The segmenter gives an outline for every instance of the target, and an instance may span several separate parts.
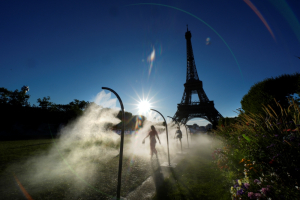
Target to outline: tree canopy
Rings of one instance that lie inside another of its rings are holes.
[[[39,103],[39,106],[44,109],[46,109],[52,105],[52,103],[50,101],[50,96],[46,97],[43,97],[43,99],[39,98],[37,99],[37,103]]]
[[[45,97],[37,99],[38,107],[34,104],[31,107],[28,101],[30,95],[25,93],[29,90],[28,86],[23,86],[21,90],[11,91],[3,87],[0,87],[0,106],[6,109],[7,113],[10,110],[14,110],[14,113],[18,113],[18,116],[22,116],[29,111],[38,115],[40,119],[45,119],[49,120],[51,117],[55,121],[56,119],[65,122],[72,120],[82,115],[86,109],[88,107],[94,104],[98,106],[96,103],[82,100],[75,99],[68,104],[57,104],[50,101],[50,96]],[[146,117],[142,116],[132,115],[132,113],[125,111],[125,127],[128,129],[134,129],[142,127]],[[122,128],[122,122],[121,122],[115,126],[112,124],[108,124],[107,127],[114,128]],[[116,117],[122,120],[122,114],[120,110]],[[109,108],[101,108],[105,110],[105,109],[109,110]]]
[[[241,101],[242,109],[247,113],[262,114],[264,113],[263,109],[263,105],[267,106],[269,105],[273,108],[277,107],[274,99],[281,104],[282,107],[286,107],[290,104],[288,98],[291,98],[295,94],[300,95],[300,73],[296,73],[291,75],[287,74],[284,74],[275,78],[268,78],[262,81],[257,83],[252,86],[247,94],[243,97]]]
[[[7,90],[6,88],[2,87],[0,89],[0,104],[6,104],[14,106],[30,106],[28,100],[30,97],[30,95],[26,94],[23,90],[19,91],[17,89],[14,91]]]

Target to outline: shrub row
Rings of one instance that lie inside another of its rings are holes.
[[[292,99],[288,108],[284,109],[276,100],[277,109],[274,109],[270,106],[264,106],[263,108],[265,115],[240,112],[237,122],[228,126],[219,126],[214,135],[224,141],[224,146],[214,151],[213,156],[217,165],[227,176],[229,180],[234,180],[230,189],[232,194],[232,199],[299,199],[300,195],[300,153],[300,136],[299,132],[300,122],[300,109],[298,104]],[[279,110],[279,112],[274,111]]]

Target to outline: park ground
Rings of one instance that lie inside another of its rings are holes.
[[[4,199],[79,199],[112,199],[116,194],[118,163],[119,159],[117,149],[115,153],[116,156],[112,156],[108,159],[98,160],[84,159],[75,165],[74,163],[70,164],[63,157],[69,153],[66,149],[60,151],[56,145],[58,139],[45,139],[39,140],[0,141],[0,150],[1,154],[0,165],[0,196]],[[212,159],[211,153],[222,143],[213,141],[209,136],[194,136],[189,149],[184,148],[185,155],[173,155],[177,152],[171,152],[171,163],[176,157],[177,163],[176,168],[164,168],[159,165],[166,160],[165,151],[159,151],[158,158],[150,160],[150,156],[144,157],[134,157],[126,154],[126,146],[131,138],[128,135],[125,139],[125,150],[123,163],[121,196],[126,197],[142,184],[146,180],[152,176],[155,184],[155,192],[150,199],[231,199],[230,190],[230,183],[217,168]],[[49,157],[51,151],[51,159],[42,160],[45,157]],[[168,173],[162,173],[163,170],[168,170]],[[90,168],[83,167],[88,165]],[[104,144],[97,144],[100,146]]]

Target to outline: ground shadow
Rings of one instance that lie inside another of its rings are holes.
[[[181,186],[180,188],[179,184],[186,189],[186,190],[189,194],[189,200],[191,196],[193,200],[194,199],[199,199],[199,197],[195,196],[191,190],[190,190],[186,184],[177,177],[176,173],[173,168],[170,168],[171,176],[170,175],[170,179],[171,177],[174,178],[176,185],[177,188],[180,193],[180,199],[186,199],[185,196],[182,191]]]
[[[153,179],[156,189],[156,199],[169,199],[167,195],[168,194],[167,189],[168,191],[168,188],[164,181],[164,176],[162,172],[162,168],[160,166],[160,162],[158,157],[156,154],[156,159],[152,159],[151,164],[153,175]]]

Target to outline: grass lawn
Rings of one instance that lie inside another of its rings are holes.
[[[57,145],[59,140],[46,139],[41,140],[0,141],[0,195],[1,199],[25,199],[24,194],[21,188],[23,187],[33,200],[42,199],[110,199],[116,195],[117,176],[119,157],[114,156],[107,159],[98,160],[90,158],[93,156],[81,156],[79,161],[72,162],[73,157],[68,148],[64,149]],[[156,190],[157,193],[154,199],[230,199],[230,195],[229,190],[230,186],[225,180],[221,173],[217,170],[212,162],[211,155],[213,147],[209,144],[201,144],[194,141],[194,148],[189,149],[189,154],[183,157],[175,169],[171,169],[170,176],[167,180],[159,180],[162,182]],[[159,168],[157,165],[153,167],[153,163],[148,159],[144,159],[137,157],[129,156],[125,154],[123,160],[121,196],[127,196],[127,194],[143,183],[149,176],[154,175]],[[102,143],[90,144],[92,143],[83,144],[80,141],[75,144],[79,148],[91,148],[94,144],[96,149],[101,148]],[[125,147],[130,138],[125,136]],[[21,186],[17,183],[18,181],[23,185]]]
[[[41,140],[2,141],[0,141],[0,148],[1,155],[0,164],[0,193],[1,199],[24,199],[24,195],[17,183],[16,177],[31,197],[35,199],[111,199],[111,197],[116,196],[117,176],[119,157],[115,157],[105,161],[105,163],[94,160],[84,160],[76,165],[62,161],[64,156],[68,156],[68,151],[57,151],[57,154],[51,154],[54,163],[49,162],[49,158],[44,165],[35,162],[43,162],[43,157],[47,157],[50,149],[55,149],[55,140],[49,139]],[[149,166],[149,160],[145,160],[137,158],[127,157],[123,157],[122,184],[121,196],[126,196],[129,192],[133,190],[151,175],[151,169]],[[80,169],[86,169],[85,166],[91,167],[92,176],[82,176]],[[37,176],[38,181],[32,178],[38,173],[37,169],[41,169],[40,165],[42,165],[44,174],[49,172],[49,176],[42,174],[41,177]],[[61,164],[59,174],[55,174],[56,166],[55,165],[57,161]],[[32,158],[37,158],[36,160]]]
[[[203,144],[198,146],[194,146],[189,152],[189,155],[185,155],[181,161],[175,169],[171,169],[170,177],[166,179],[158,190],[154,199],[158,200],[160,199],[169,200],[190,200],[194,199],[209,200],[231,200],[231,195],[229,190],[231,185],[225,178],[221,172],[217,170],[215,165],[212,161],[211,154],[213,150],[212,149],[219,143],[211,145]]]

